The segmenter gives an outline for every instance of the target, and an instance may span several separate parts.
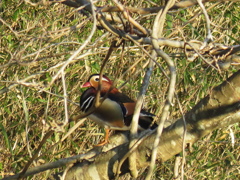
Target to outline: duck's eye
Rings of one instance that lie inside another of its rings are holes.
[[[95,78],[95,81],[99,81],[99,78]]]

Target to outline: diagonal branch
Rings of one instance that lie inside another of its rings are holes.
[[[157,153],[158,147],[160,141],[160,137],[162,133],[164,125],[164,123],[167,118],[172,102],[174,96],[176,80],[176,69],[174,63],[167,54],[162,51],[159,46],[157,42],[157,39],[162,35],[163,25],[165,21],[166,17],[166,15],[169,9],[175,2],[175,0],[169,0],[167,4],[165,9],[160,11],[159,12],[156,17],[154,23],[152,37],[152,44],[154,49],[158,55],[164,59],[168,66],[168,68],[170,72],[170,79],[168,93],[161,117],[161,118],[157,131],[156,137],[153,145],[153,149],[152,153],[150,166],[146,179],[150,180],[154,169],[155,162],[157,157]]]

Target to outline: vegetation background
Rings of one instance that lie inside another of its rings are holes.
[[[104,132],[93,121],[87,121],[75,131],[64,141],[48,151],[50,147],[60,140],[76,122],[71,122],[62,129],[57,129],[58,125],[64,123],[65,119],[64,92],[64,83],[66,87],[66,92],[69,100],[67,105],[69,117],[80,113],[78,104],[80,96],[83,91],[80,87],[92,73],[98,73],[112,41],[117,38],[113,35],[98,27],[90,41],[78,55],[67,67],[64,72],[64,80],[60,77],[51,83],[54,76],[70,56],[84,43],[91,33],[93,25],[92,19],[82,14],[77,10],[60,3],[54,3],[46,1],[12,0],[1,0],[0,5],[0,178],[20,172],[33,155],[44,136],[51,128],[56,130],[43,146],[39,153],[44,155],[32,163],[32,167],[74,155],[84,153],[91,149],[100,139]],[[239,179],[240,169],[240,132],[239,123],[223,129],[216,130],[200,141],[194,144],[192,153],[187,153],[184,175],[187,179]],[[188,111],[214,87],[219,84],[239,68],[238,66],[232,66],[226,71],[218,70],[208,66],[199,58],[192,62],[187,60],[182,49],[167,47],[163,47],[164,51],[171,56],[177,67],[177,85],[176,90],[184,112]],[[117,85],[125,93],[134,99],[137,97],[149,58],[138,46],[131,42],[125,42],[125,48],[121,47],[114,51],[108,61],[104,71],[111,79],[118,79]],[[211,20],[211,27],[214,38],[214,42],[229,45],[240,44],[239,38],[240,32],[240,2],[213,2],[215,3],[204,3]],[[164,37],[168,39],[181,40],[195,40],[204,41],[206,34],[206,23],[200,7],[196,6],[189,8],[181,9],[168,13],[164,29]],[[147,93],[144,106],[159,117],[163,106],[167,89],[167,79],[159,68],[155,67]],[[169,179],[173,178],[174,158],[162,164],[156,165],[154,179]],[[150,7],[164,2],[154,1],[126,1],[124,5],[135,7]],[[53,169],[33,176],[28,179],[46,179],[52,174],[60,171],[63,169]],[[181,116],[179,107],[175,105],[171,108],[168,124]],[[145,27],[150,28],[156,14],[150,14],[141,19]],[[112,1],[98,1],[95,5],[101,6],[108,5],[114,5]],[[164,62],[158,59],[158,63],[164,68],[168,68]],[[138,19],[139,15],[135,14],[133,19]],[[236,138],[232,144],[232,134]],[[148,50],[150,46],[145,45],[144,49]],[[122,178],[128,179],[128,175]],[[120,76],[125,72],[124,76]]]

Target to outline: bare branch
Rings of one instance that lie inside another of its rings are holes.
[[[167,12],[171,6],[175,3],[175,0],[169,0],[166,6],[166,8],[158,13],[155,19],[153,27],[152,40],[152,44],[157,54],[165,60],[168,66],[170,73],[170,81],[168,93],[166,101],[163,110],[162,116],[158,127],[157,130],[156,138],[153,145],[153,149],[152,153],[150,166],[146,179],[150,180],[152,175],[157,155],[158,146],[160,141],[160,136],[161,136],[164,125],[165,120],[167,119],[168,113],[169,110],[172,103],[172,100],[174,96],[175,87],[176,79],[176,71],[174,63],[166,53],[165,53],[160,49],[156,39],[157,39],[162,35],[163,25],[165,21],[166,16]]]

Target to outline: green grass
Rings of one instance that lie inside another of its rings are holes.
[[[15,83],[19,84],[10,89],[7,93],[0,95],[0,178],[20,172],[34,153],[45,134],[53,127],[63,122],[65,118],[63,99],[63,87],[61,78],[57,78],[53,84],[49,84],[61,66],[55,67],[60,63],[66,61],[74,51],[78,49],[87,38],[92,30],[92,21],[80,14],[72,8],[59,4],[40,4],[34,7],[22,0],[14,1],[1,0],[2,5],[0,16],[5,23],[0,22],[0,89],[10,86]],[[238,125],[233,125],[232,129],[235,135],[236,143],[232,148],[227,128],[215,131],[210,135],[193,145],[193,153],[188,152],[186,157],[185,174],[186,179],[236,179],[239,175],[239,147],[240,130]],[[177,83],[176,90],[184,112],[188,111],[201,99],[207,95],[211,88],[219,84],[239,67],[232,67],[226,72],[220,72],[204,65],[202,60],[198,59],[193,62],[187,61],[185,57],[173,57],[174,61],[177,66]],[[68,108],[69,116],[79,115],[79,107],[72,102],[79,102],[79,97],[83,91],[80,87],[87,79],[90,74],[99,72],[108,48],[115,37],[98,28],[91,41],[79,55],[83,54],[90,49],[92,54],[88,55],[81,59],[77,59],[65,68],[65,80],[69,99]],[[31,165],[31,167],[88,151],[97,143],[104,131],[91,121],[87,121],[70,136],[48,152],[48,149],[64,136],[67,131],[75,124],[72,122],[64,128],[65,132],[57,131],[48,139],[41,150],[40,154],[47,153]],[[130,70],[118,81],[117,86],[128,80],[128,82],[121,90],[133,98],[137,97],[146,68],[143,68],[149,58],[137,47],[131,42],[125,42],[125,48],[114,51],[103,71],[113,79]],[[200,7],[193,7],[168,14],[164,30],[164,37],[179,40],[189,40],[193,39],[204,40],[205,36],[205,20],[203,16],[196,17],[192,20],[193,16],[201,12]],[[208,11],[212,21],[212,28],[215,42],[228,45],[239,44],[239,39],[240,22],[238,17],[240,5],[227,2],[216,6]],[[145,107],[160,116],[167,92],[168,82],[157,65],[153,73],[145,101]],[[156,179],[169,179],[173,177],[174,158],[160,165],[156,165],[155,174]],[[27,179],[46,179],[52,173],[62,170],[57,169],[45,172]],[[169,121],[181,117],[179,108],[176,104],[171,110]],[[147,27],[151,28],[155,16],[151,16],[138,19]],[[167,47],[163,48],[168,54],[183,53],[181,49]],[[158,63],[167,71],[167,65],[159,58]],[[137,60],[141,60],[133,69],[128,70]],[[127,5],[132,5],[136,1],[130,1]],[[31,76],[25,83],[23,79]],[[48,72],[37,74],[44,70]],[[146,48],[150,54],[150,49]],[[208,3],[207,7],[212,6]]]

